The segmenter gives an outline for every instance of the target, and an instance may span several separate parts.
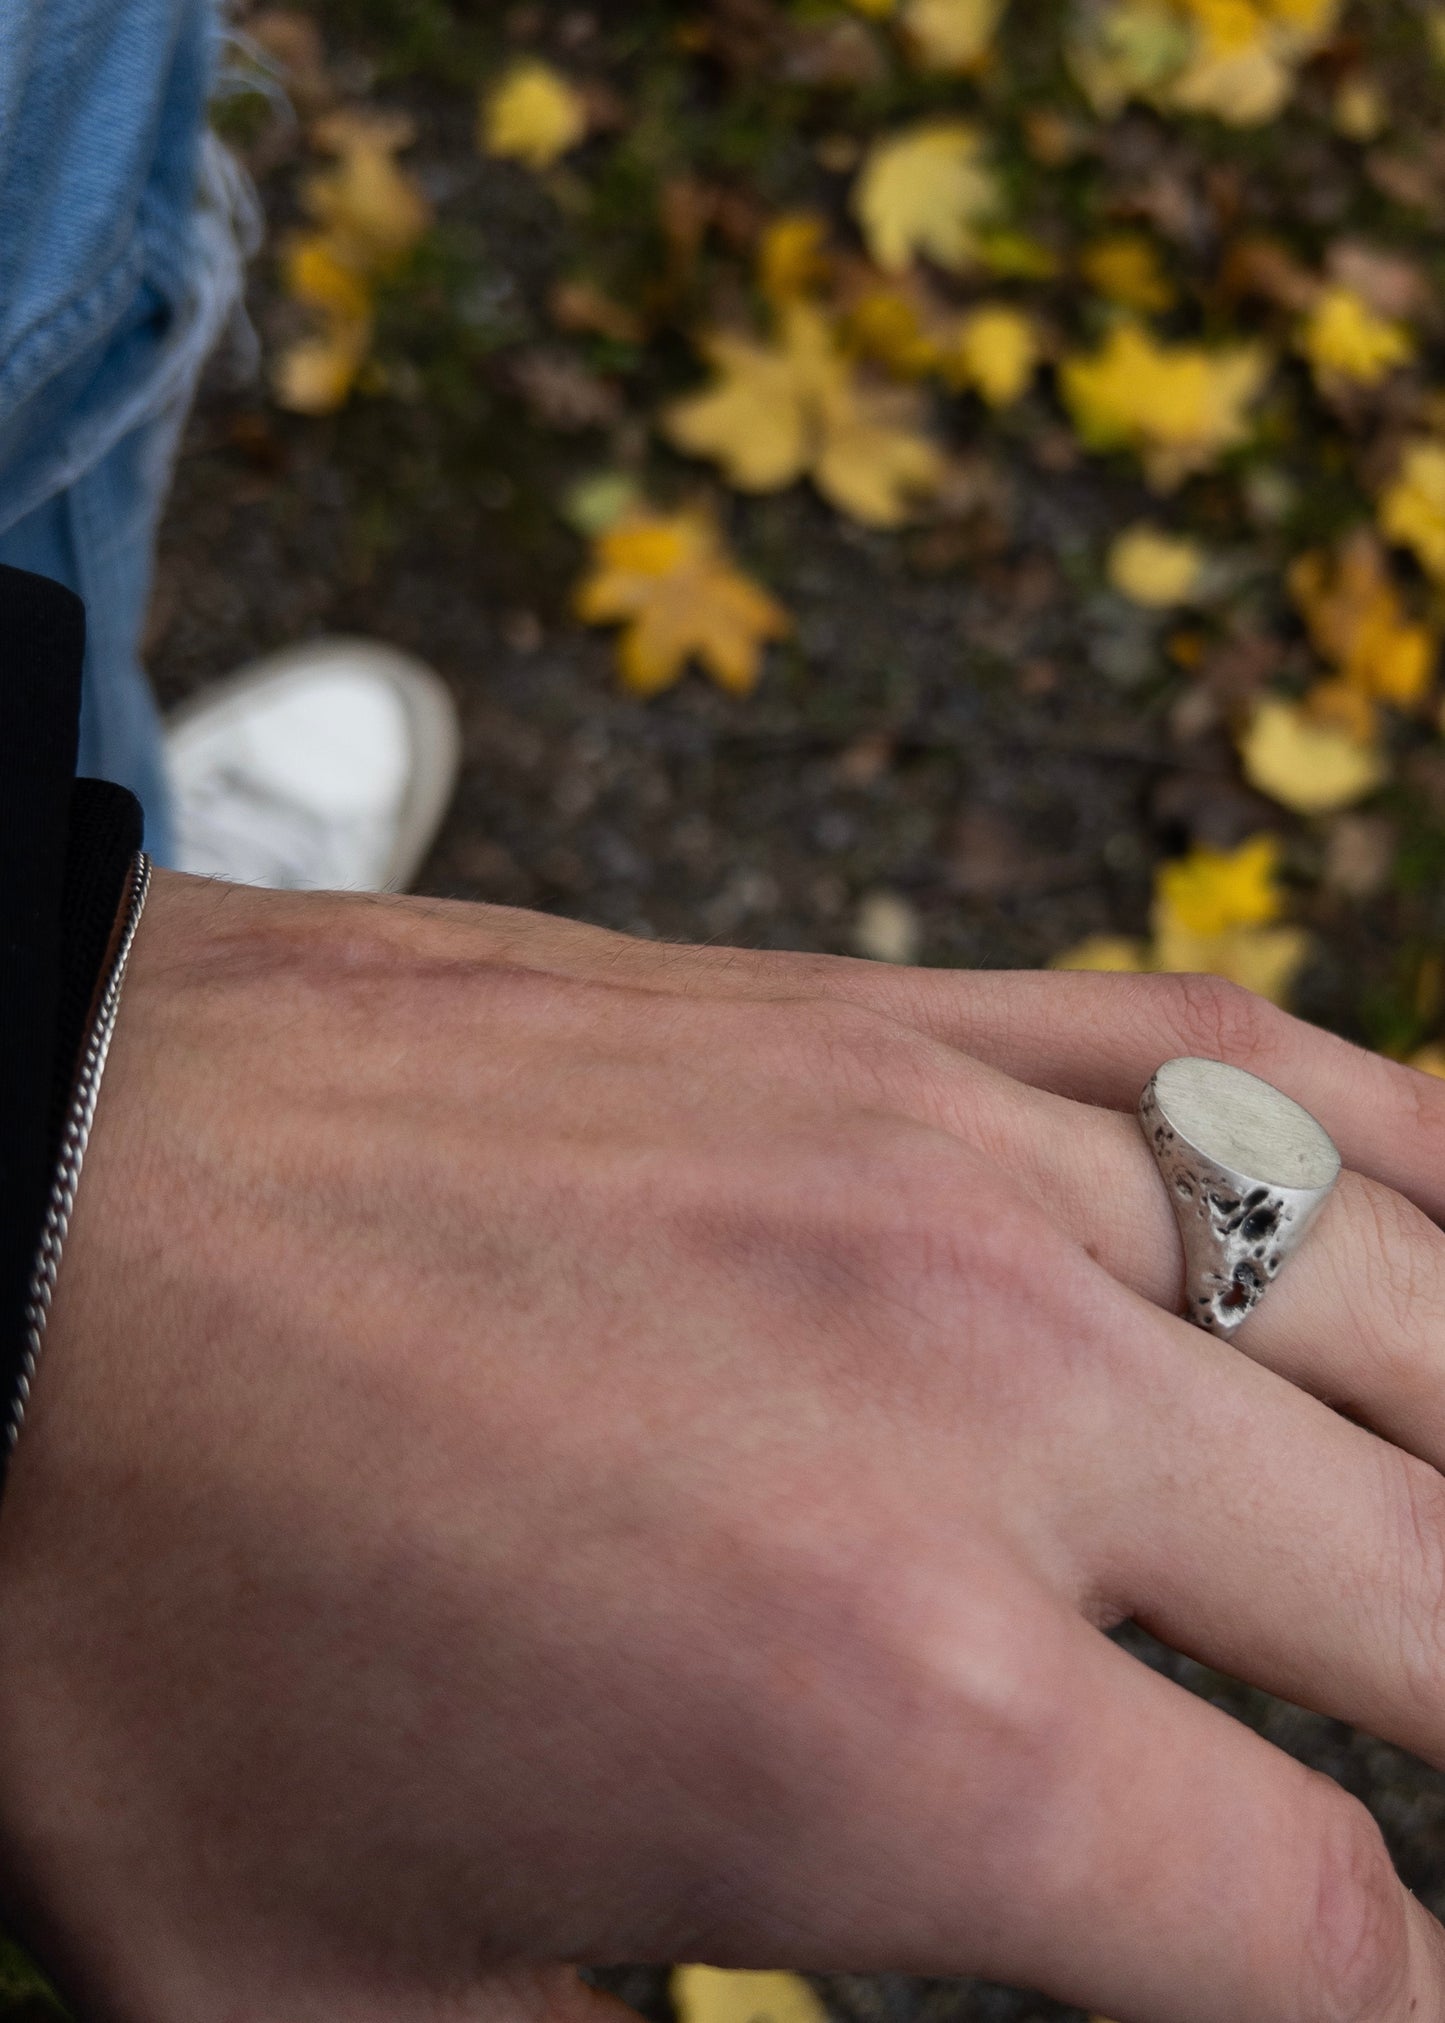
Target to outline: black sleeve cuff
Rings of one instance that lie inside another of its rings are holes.
[[[72,592],[44,578],[0,565],[0,1419],[7,1420],[20,1383],[28,1341],[29,1292],[79,1056],[89,1027],[98,982],[141,840],[141,813],[133,796],[115,785],[74,779],[85,634],[83,608]]]

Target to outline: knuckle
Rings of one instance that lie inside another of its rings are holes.
[[[1326,2017],[1333,2023],[1382,2023],[1398,2011],[1409,1979],[1409,1938],[1404,1894],[1379,1827],[1363,1805],[1320,1778],[1324,1817],[1315,1845],[1316,1864],[1305,1930],[1303,1973],[1298,1979],[1301,2019]]]
[[[1437,1732],[1442,1690],[1445,1685],[1445,1478],[1430,1464],[1382,1442],[1379,1461],[1386,1472],[1388,1559],[1380,1591],[1393,1599],[1394,1629],[1400,1656],[1399,1674],[1407,1707],[1416,1715],[1419,1736]]]
[[[938,1561],[936,1548],[915,1538],[906,1522],[891,1523],[874,1509],[874,1534],[864,1542],[856,1515],[847,1530],[855,1543],[842,1593],[828,1595],[827,1621],[842,1626],[844,1649],[838,1673],[848,1704],[864,1712],[869,1737],[909,1735],[925,1757],[962,1733],[970,1736],[972,1798],[986,1806],[991,1790],[1001,1818],[1033,1810],[1034,1798],[1057,1790],[1067,1761],[1081,1740],[1069,1711],[1071,1682],[1050,1656],[1050,1639],[1033,1633],[1037,1607],[1016,1571],[982,1554],[966,1584]],[[869,1746],[862,1760],[886,1776],[896,1757]]]
[[[1353,1305],[1365,1305],[1361,1318],[1372,1337],[1397,1345],[1407,1365],[1422,1334],[1445,1326],[1445,1284],[1437,1252],[1438,1234],[1420,1210],[1384,1184],[1361,1178],[1353,1182],[1350,1192],[1357,1207],[1360,1247],[1358,1277],[1354,1279]]]
[[[1396,1094],[1406,1144],[1427,1149],[1437,1157],[1445,1152],[1445,1079],[1392,1062],[1383,1062],[1372,1056],[1366,1056],[1372,1069],[1383,1074],[1388,1084],[1382,1095]]]
[[[1182,974],[1156,980],[1170,1028],[1185,1051],[1241,1066],[1269,1060],[1276,1051],[1287,1016],[1263,998],[1226,979],[1208,974]]]
[[[805,1000],[794,1015],[799,1016],[811,1067],[821,1064],[853,1092],[864,1099],[891,1098],[912,1071],[916,1037],[890,1019],[848,998],[821,997]]]

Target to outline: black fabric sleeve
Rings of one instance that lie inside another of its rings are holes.
[[[132,794],[109,783],[74,779],[85,633],[82,605],[70,591],[43,578],[0,565],[0,1422],[8,1421],[28,1344],[28,1294],[78,1059],[91,1021],[97,985],[141,844],[141,811]]]
[[[84,617],[80,600],[55,582],[0,566],[0,1399],[8,1408],[24,1349],[26,1296],[50,1183],[52,1092],[56,1060],[66,846],[77,751]]]

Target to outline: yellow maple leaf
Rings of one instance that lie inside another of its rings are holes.
[[[573,595],[576,614],[587,624],[624,626],[617,659],[624,684],[632,693],[648,697],[676,683],[690,658],[696,658],[721,686],[737,696],[749,693],[757,682],[763,645],[791,630],[785,609],[733,564],[711,519],[696,511],[667,514],[640,507],[626,512],[598,535],[593,543],[593,566]]]
[[[826,2008],[811,1986],[798,1975],[779,1971],[723,1970],[705,1966],[687,1965],[673,1968],[670,1980],[670,1992],[680,2023],[829,2023]]]
[[[315,312],[320,330],[295,341],[282,352],[273,371],[273,385],[278,404],[295,413],[318,414],[336,411],[345,401],[369,353],[374,320],[371,290],[352,269],[337,261],[324,232],[295,237],[286,250],[282,273],[289,294]]]
[[[937,488],[945,468],[939,449],[918,431],[918,397],[909,389],[870,386],[840,347],[828,320],[812,304],[792,303],[781,312],[776,345],[722,332],[705,340],[702,348],[718,375],[712,387],[672,405],[663,422],[669,438],[680,449],[718,462],[730,483],[743,491],[773,492],[808,474],[829,502],[862,523],[882,527],[899,526],[908,516],[911,502]]]
[[[1412,550],[1424,569],[1439,582],[1445,583],[1445,441],[1418,437],[1407,443],[1395,478],[1380,497],[1380,525],[1388,539]]]
[[[1357,529],[1333,555],[1312,551],[1297,558],[1289,571],[1289,586],[1316,651],[1331,665],[1345,687],[1366,706],[1356,714],[1367,736],[1373,732],[1372,706],[1379,701],[1398,708],[1411,708],[1424,700],[1431,684],[1437,645],[1428,627],[1408,620],[1377,538],[1368,528]],[[1344,714],[1336,705],[1336,718]]]
[[[1155,877],[1155,928],[1204,936],[1220,934],[1239,927],[1255,927],[1275,922],[1284,908],[1278,881],[1279,842],[1272,834],[1258,834],[1230,852],[1201,844],[1184,857],[1162,863]]]
[[[1103,297],[1141,315],[1161,314],[1173,306],[1177,292],[1164,273],[1158,252],[1150,240],[1138,233],[1114,233],[1101,237],[1085,247],[1080,257],[1080,270],[1086,282]]]
[[[1259,124],[1276,116],[1291,92],[1298,67],[1330,34],[1341,0],[1108,0],[1108,4],[1086,10],[1070,42],[1070,62],[1083,88],[1101,115],[1114,117],[1130,97],[1144,98],[1162,111],[1208,113],[1236,126]]]
[[[313,142],[337,156],[336,166],[309,178],[301,185],[301,201],[309,216],[324,228],[331,256],[360,276],[379,278],[393,271],[420,240],[431,223],[431,208],[415,182],[400,169],[395,156],[415,138],[412,124],[406,117],[347,109],[320,120],[312,131]]]
[[[1229,124],[1244,126],[1264,124],[1276,117],[1291,94],[1295,70],[1283,49],[1263,37],[1247,46],[1228,48],[1206,39],[1162,95],[1171,110],[1214,115]]]
[[[394,156],[414,137],[411,125],[404,117],[347,109],[320,121],[312,132],[315,143],[336,156],[335,166],[305,179],[299,195],[316,228],[294,236],[285,248],[282,272],[287,292],[310,311],[317,328],[282,351],[272,374],[278,404],[294,411],[317,415],[342,406],[367,360],[374,326],[374,295],[377,284],[394,273],[431,224],[431,209],[413,181],[398,166]]]
[[[1349,731],[1317,718],[1307,707],[1276,697],[1263,700],[1256,708],[1238,745],[1244,774],[1251,785],[1298,814],[1319,815],[1349,807],[1380,787],[1388,773],[1381,753]]]
[[[1109,581],[1116,590],[1140,606],[1163,609],[1187,601],[1198,586],[1204,566],[1204,554],[1198,544],[1184,537],[1172,535],[1148,522],[1139,522],[1122,532],[1111,545],[1106,566]]]
[[[1130,98],[1154,95],[1187,64],[1194,46],[1190,25],[1170,0],[1112,0],[1107,4],[1076,9],[1067,45],[1068,62],[1082,90],[1101,118],[1116,118]]]
[[[921,254],[946,269],[959,272],[973,262],[977,249],[977,227],[999,208],[999,185],[984,159],[982,138],[974,127],[958,120],[926,121],[874,143],[866,157],[853,192],[853,207],[875,263],[886,272],[902,272]]]
[[[1261,391],[1270,367],[1264,349],[1251,343],[1215,349],[1162,342],[1133,320],[1120,320],[1094,355],[1077,355],[1065,361],[1061,373],[1061,389],[1083,442],[1094,449],[1131,448],[1139,455],[1149,482],[1161,491],[1171,489],[1192,473],[1207,468],[1249,436],[1248,410]]]
[[[1410,332],[1403,324],[1377,315],[1355,290],[1345,287],[1332,287],[1325,290],[1295,333],[1296,348],[1309,360],[1316,381],[1325,389],[1340,381],[1370,387],[1414,356],[1415,346]]]
[[[1234,929],[1210,936],[1198,936],[1176,929],[1161,931],[1155,938],[1153,968],[1162,973],[1197,973],[1221,976],[1281,1006],[1288,1004],[1294,981],[1311,952],[1313,940],[1307,931],[1294,925],[1251,929]]]
[[[1148,945],[1139,938],[1105,934],[1099,934],[1088,937],[1052,958],[1049,967],[1060,970],[1111,973],[1141,973],[1151,968]]]
[[[478,128],[479,151],[495,157],[515,159],[536,170],[546,169],[579,144],[586,135],[588,121],[584,100],[568,81],[551,66],[537,59],[527,59],[516,64],[482,98]]]
[[[1304,930],[1276,924],[1285,901],[1278,883],[1278,841],[1268,834],[1252,837],[1232,852],[1199,845],[1184,858],[1162,864],[1156,872],[1151,966],[1166,973],[1200,972],[1223,976],[1278,1003],[1285,1003],[1294,977],[1310,951],[1310,937]]]
[[[960,320],[943,362],[944,373],[953,385],[975,388],[991,407],[1004,407],[1018,400],[1031,384],[1042,354],[1035,324],[1021,311],[1002,305],[985,305],[966,313]]]
[[[921,68],[963,74],[978,68],[987,58],[1007,0],[906,0],[901,19],[906,38]]]

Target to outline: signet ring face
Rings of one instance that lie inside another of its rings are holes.
[[[1230,1335],[1247,1319],[1316,1219],[1338,1177],[1342,1161],[1330,1137],[1308,1111],[1263,1079],[1225,1063],[1192,1056],[1164,1062],[1147,1084],[1138,1103],[1141,1128],[1159,1166],[1182,1234],[1185,1265],[1184,1314],[1192,1323],[1216,1335]]]

